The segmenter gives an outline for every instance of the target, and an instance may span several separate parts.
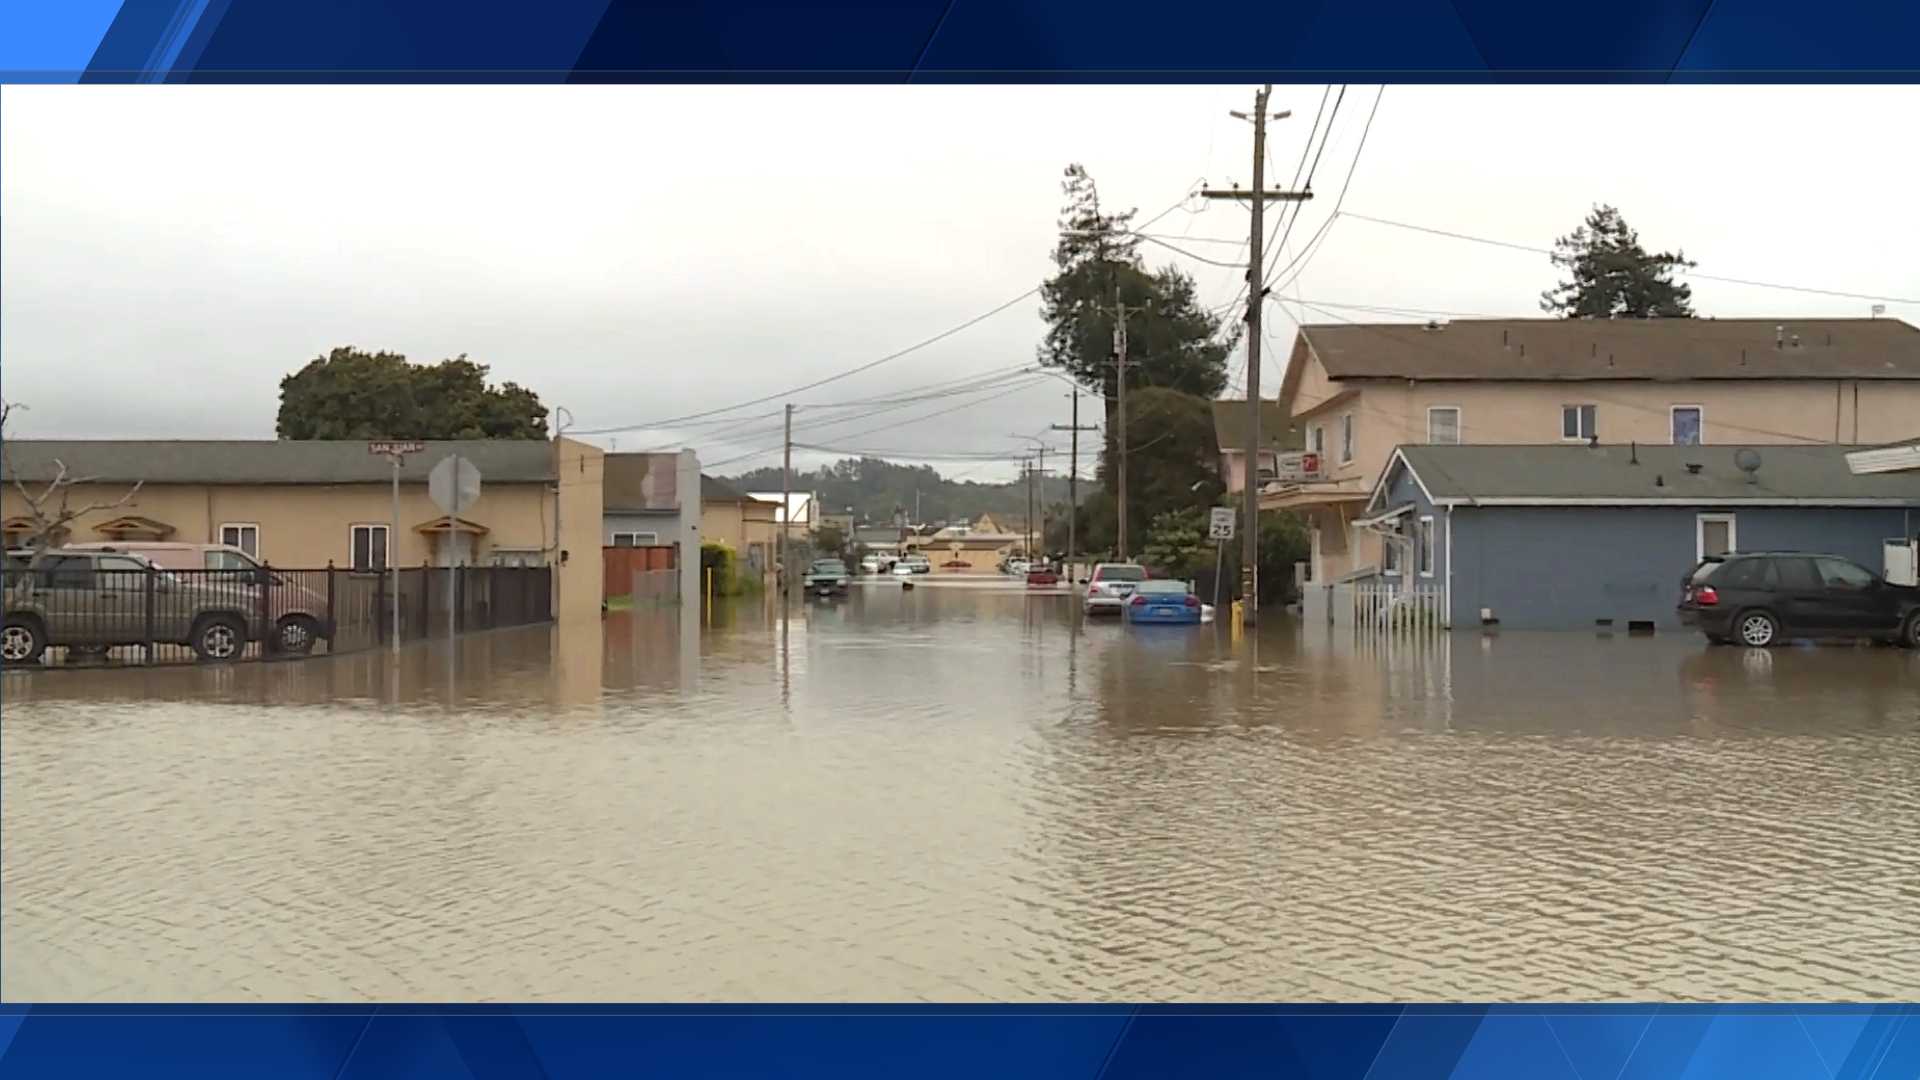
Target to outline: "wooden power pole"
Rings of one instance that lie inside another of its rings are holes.
[[[1082,431],[1098,430],[1092,426],[1083,427],[1078,421],[1078,405],[1079,393],[1077,385],[1071,395],[1072,403],[1072,417],[1070,425],[1050,425],[1051,430],[1066,430],[1070,432],[1070,463],[1068,480],[1069,502],[1069,533],[1066,560],[1069,585],[1073,584],[1074,562],[1077,555],[1077,456],[1078,434]]]
[[[1128,512],[1127,371],[1127,308],[1120,300],[1119,287],[1116,283],[1114,341],[1117,393],[1117,432],[1115,450],[1117,461],[1117,491],[1118,559],[1123,562],[1129,559]]]
[[[1310,192],[1271,191],[1264,188],[1264,174],[1267,109],[1271,88],[1268,84],[1257,91],[1252,116],[1236,112],[1231,115],[1252,121],[1254,132],[1251,189],[1202,190],[1204,198],[1248,200],[1251,208],[1248,281],[1246,390],[1249,414],[1244,452],[1241,586],[1243,622],[1250,624],[1256,622],[1259,494],[1258,468],[1261,439],[1260,351],[1262,342],[1261,319],[1267,287],[1264,277],[1264,207],[1269,201],[1302,201],[1312,197]],[[1272,116],[1280,120],[1291,114],[1285,110]]]
[[[781,526],[779,545],[780,572],[778,576],[783,602],[791,589],[790,541],[791,525],[791,470],[792,428],[794,405],[785,404],[785,432],[783,458],[783,502],[780,516]],[[785,617],[783,604],[783,621]]]

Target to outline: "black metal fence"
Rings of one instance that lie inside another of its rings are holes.
[[[319,570],[161,571],[107,569],[106,562],[52,559],[33,570],[5,571],[6,629],[0,636],[0,662],[8,667],[221,662],[343,653],[387,645],[394,631],[396,588],[401,642],[551,621],[551,575],[546,567],[404,568],[395,573],[328,568]]]

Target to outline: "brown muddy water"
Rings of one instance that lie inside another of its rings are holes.
[[[1353,641],[1276,616],[1238,644],[1209,628],[1082,625],[1069,599],[1008,591],[874,586],[834,605],[798,605],[786,634],[758,608],[725,611],[710,629],[647,613],[576,627],[499,633],[405,653],[223,668],[14,674],[0,684],[0,991],[10,1001],[1653,999],[1848,1000],[1920,998],[1920,656],[1886,648],[1710,649],[1695,638],[1520,634]]]

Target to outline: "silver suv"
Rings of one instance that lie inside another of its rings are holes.
[[[36,555],[23,569],[10,557],[6,574],[4,626],[0,626],[0,663],[12,666],[37,662],[48,647],[63,647],[73,652],[100,653],[115,647],[160,643],[190,646],[203,661],[238,660],[249,642],[258,638],[258,619],[249,608],[249,591],[212,584],[188,584],[134,554],[56,548]]]

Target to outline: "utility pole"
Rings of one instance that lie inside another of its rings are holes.
[[[1243,623],[1250,625],[1256,622],[1259,493],[1258,468],[1261,440],[1260,350],[1262,341],[1261,319],[1268,288],[1264,278],[1264,208],[1268,201],[1302,201],[1311,198],[1311,192],[1270,191],[1264,187],[1264,174],[1267,109],[1271,86],[1266,85],[1256,92],[1253,114],[1231,113],[1239,119],[1250,119],[1254,127],[1252,189],[1202,190],[1203,198],[1249,200],[1251,209],[1248,284],[1246,387],[1249,413],[1243,482],[1242,556],[1241,581]],[[1273,119],[1284,119],[1291,111],[1273,114]]]
[[[1077,452],[1078,434],[1083,430],[1098,430],[1092,426],[1082,427],[1078,421],[1078,408],[1079,392],[1076,385],[1071,395],[1072,403],[1072,421],[1070,425],[1050,425],[1051,430],[1066,430],[1071,432],[1070,453],[1070,467],[1068,480],[1069,496],[1069,533],[1066,557],[1069,585],[1073,583],[1073,567],[1077,551]]]
[[[781,512],[781,531],[779,539],[780,574],[779,579],[783,603],[783,623],[786,617],[786,606],[785,601],[791,590],[790,540],[791,524],[791,478],[792,424],[795,405],[788,403],[785,407],[785,432],[783,456],[783,500]]]
[[[1031,562],[1033,554],[1032,531],[1034,500],[1033,489],[1033,473],[1031,459],[1022,459],[1022,470],[1025,481],[1027,500],[1027,510],[1024,533],[1024,555]]]
[[[1127,384],[1127,343],[1126,306],[1120,300],[1120,288],[1115,284],[1115,316],[1114,345],[1117,374],[1117,437],[1116,444],[1118,501],[1117,505],[1118,557],[1123,562],[1129,559],[1128,518],[1127,510],[1128,500]]]
[[[1045,486],[1046,469],[1045,464],[1046,448],[1043,443],[1038,449],[1038,472],[1035,484],[1037,493],[1035,501],[1038,515],[1034,546],[1045,547],[1045,517],[1046,513],[1045,496]]]

